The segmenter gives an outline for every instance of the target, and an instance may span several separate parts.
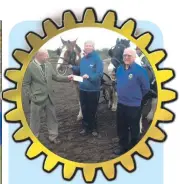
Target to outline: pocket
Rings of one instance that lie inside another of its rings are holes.
[[[42,90],[40,89],[36,90],[35,90],[33,94],[33,95],[37,95],[42,93]]]

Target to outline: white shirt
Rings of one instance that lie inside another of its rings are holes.
[[[138,65],[142,66],[142,62],[139,56],[136,54],[136,58],[135,61]]]

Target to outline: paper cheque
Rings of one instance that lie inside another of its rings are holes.
[[[83,82],[83,78],[80,76],[78,76],[74,75],[73,78],[74,81]]]

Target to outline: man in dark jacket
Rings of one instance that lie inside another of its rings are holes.
[[[80,73],[80,76],[84,77],[83,78],[83,82],[80,82],[79,86],[80,88],[80,100],[83,117],[82,124],[83,130],[79,133],[83,135],[88,133],[92,133],[92,135],[96,136],[98,135],[97,130],[97,115],[96,117],[100,93],[101,80],[103,75],[103,65],[102,61],[97,53],[95,52],[94,47],[94,42],[90,41],[86,41],[84,44],[84,52],[85,54],[80,63],[80,66],[73,66],[72,69],[75,73]]]

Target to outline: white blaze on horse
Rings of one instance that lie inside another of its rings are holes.
[[[59,59],[57,63],[56,68],[57,72],[63,75],[65,75],[67,71],[68,67],[69,66],[74,65],[79,66],[81,58],[83,55],[82,51],[81,53],[81,49],[76,43],[77,39],[74,41],[66,41],[61,38],[61,40],[62,44],[63,44],[61,48],[57,49],[57,52],[59,56]],[[80,104],[79,93],[79,86],[78,82],[74,81],[72,81],[73,84],[76,90],[77,97],[79,102],[79,113],[77,117],[77,120],[81,120],[83,116],[82,117],[82,112]],[[64,70],[65,67],[65,72]]]
[[[116,70],[119,66],[123,64],[123,53],[125,48],[130,47],[130,41],[128,40],[123,39],[121,40],[117,39],[116,44],[114,47],[109,50],[109,54],[111,58],[110,65],[109,63],[108,70],[108,74],[113,82],[111,87],[110,87],[108,91],[110,97],[109,98],[108,107],[111,108],[112,111],[116,111],[117,109],[118,98],[116,90],[116,84],[115,86],[116,81],[115,74]],[[156,110],[157,102],[157,98],[155,94],[157,93],[156,82],[153,72],[149,66],[147,66],[148,61],[146,59],[142,52],[137,52],[136,62],[135,60],[135,62],[145,68],[148,73],[149,79],[151,85],[151,89],[156,93],[152,93],[152,95],[143,107],[142,110],[142,112],[140,124],[141,133],[143,128],[142,124],[142,120],[147,119],[149,123],[150,122],[151,122],[154,116],[154,114]]]

